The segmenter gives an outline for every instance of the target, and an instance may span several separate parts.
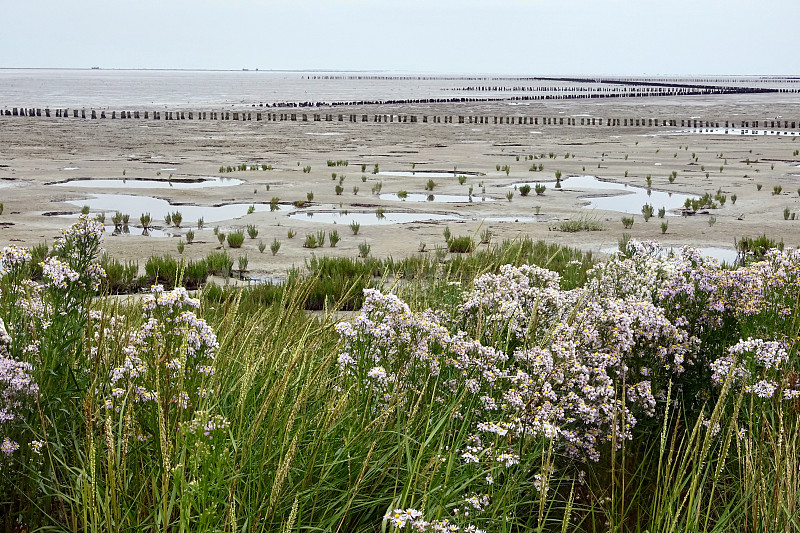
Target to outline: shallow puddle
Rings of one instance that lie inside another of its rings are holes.
[[[395,177],[411,177],[434,178],[450,178],[463,175],[464,176],[477,176],[482,175],[478,172],[468,172],[446,171],[436,171],[415,170],[411,171],[381,171],[376,175],[380,176]]]
[[[382,216],[378,216],[375,212],[318,212],[308,211],[304,213],[296,213],[289,215],[289,218],[301,221],[312,222],[333,223],[347,225],[353,222],[363,225],[385,225],[444,220],[460,220],[459,216],[431,213],[420,213],[386,212]]]
[[[196,179],[188,178],[159,179],[145,178],[125,178],[103,179],[85,179],[71,180],[52,184],[58,186],[80,188],[102,188],[125,189],[195,189],[233,186],[241,184],[243,180],[232,178],[209,177]]]
[[[693,247],[701,252],[705,256],[716,258],[720,263],[725,263],[732,265],[735,263],[738,255],[736,249],[722,247],[708,246],[703,247]],[[681,246],[676,246],[664,245],[663,255],[672,253],[677,254],[679,253]],[[610,254],[619,251],[618,246],[602,246],[599,251],[601,252]]]
[[[564,178],[561,182],[561,190],[597,190],[610,191],[620,193],[610,196],[595,196],[589,195],[583,198],[591,202],[583,208],[616,211],[628,214],[641,214],[642,206],[646,203],[652,205],[657,213],[659,208],[664,207],[667,211],[667,216],[679,216],[680,212],[670,212],[683,208],[686,199],[697,197],[680,193],[673,193],[602,180],[590,175]],[[547,187],[545,194],[555,194],[555,188],[556,182],[539,182]],[[531,195],[535,194],[534,189],[536,182],[514,184],[507,187],[518,187],[528,184],[531,188]]]
[[[545,219],[545,215],[540,215],[541,218],[526,216],[497,216],[485,217],[481,219],[486,222],[513,223],[515,222],[520,223],[524,223],[544,221]]]
[[[215,206],[207,206],[172,204],[166,200],[147,196],[116,194],[94,194],[90,198],[78,200],[71,200],[64,202],[80,207],[88,205],[92,214],[96,214],[102,212],[106,213],[106,222],[110,224],[110,217],[116,210],[131,215],[131,221],[137,220],[142,213],[149,213],[154,221],[163,221],[166,215],[178,211],[182,214],[184,228],[195,226],[198,219],[203,218],[205,223],[234,219],[246,216],[252,206],[254,212],[264,212],[270,210],[270,204],[259,203],[251,204],[240,203]],[[278,211],[292,211],[294,207],[286,205],[278,205]],[[75,218],[76,214],[62,216]]]
[[[417,202],[446,203],[454,203],[465,202],[463,203],[486,201],[495,201],[495,199],[479,195],[474,195],[471,197],[468,195],[453,195],[443,194],[421,193],[408,193],[406,197],[402,198],[395,193],[384,193],[378,196],[382,200],[398,201]]]
[[[678,135],[695,134],[718,135],[728,135],[751,136],[763,135],[782,136],[799,136],[800,132],[783,130],[743,128],[690,128],[688,129],[676,130],[647,135],[645,136]]]

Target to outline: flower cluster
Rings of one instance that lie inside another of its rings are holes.
[[[722,385],[730,377],[735,384],[744,387],[745,392],[754,394],[761,398],[771,398],[777,389],[783,388],[784,397],[790,399],[800,396],[800,391],[795,383],[781,383],[782,368],[788,361],[788,356],[785,345],[779,342],[748,338],[739,342],[728,349],[728,353],[715,361],[710,365],[713,372],[712,379],[716,385]]]
[[[39,389],[32,376],[33,366],[29,363],[16,360],[9,355],[7,350],[4,346],[0,348],[0,433],[3,437],[2,451],[5,455],[9,455],[18,449],[19,445],[7,436],[15,422],[21,422],[27,402],[35,398]]]
[[[168,399],[169,405],[168,415],[181,420],[194,420],[193,424],[183,425],[188,433],[196,433],[199,427],[206,438],[211,439],[213,434],[226,428],[228,423],[222,418],[204,411],[205,401],[212,389],[211,384],[215,372],[214,359],[218,344],[216,336],[205,320],[197,317],[194,311],[199,307],[199,300],[190,297],[184,287],[168,291],[158,284],[142,304],[144,322],[141,327],[130,335],[129,343],[125,348],[122,364],[112,369],[109,378],[109,393],[106,399],[106,408],[119,410],[126,399],[140,405],[142,410],[151,414],[159,408],[159,400]],[[204,413],[201,417],[193,417],[193,413]]]
[[[657,404],[670,397],[694,409],[727,381],[759,400],[800,398],[800,386],[789,360],[794,351],[796,302],[800,300],[800,252],[771,250],[762,259],[737,269],[722,268],[717,261],[688,246],[668,255],[657,243],[632,241],[627,250],[590,270],[585,286],[563,291],[557,274],[535,266],[502,266],[497,273],[480,276],[465,293],[453,319],[432,310],[414,312],[399,297],[368,289],[361,315],[336,327],[343,341],[338,360],[344,388],[353,388],[372,397],[373,415],[424,400],[428,406],[454,406],[447,414],[455,420],[470,420],[469,433],[458,449],[448,450],[475,479],[490,485],[524,468],[539,490],[546,493],[551,472],[516,454],[519,440],[538,437],[551,441],[560,457],[597,461],[610,443],[632,438],[638,423],[665,411]],[[427,524],[421,517],[400,509],[386,519],[399,528]]]
[[[392,512],[384,516],[384,520],[387,521],[392,529],[409,530],[419,532],[450,533],[462,532],[467,533],[485,533],[485,531],[472,525],[461,527],[447,519],[428,521],[423,518],[423,513],[416,509],[408,508],[406,509],[396,509]]]
[[[43,273],[43,280],[52,286],[61,289],[67,289],[69,284],[80,279],[80,275],[72,269],[68,263],[62,261],[55,257],[51,257],[40,263]]]
[[[0,276],[4,276],[19,270],[33,259],[32,258],[31,254],[27,248],[12,246],[6,246],[0,253]]]
[[[50,258],[41,264],[42,268],[49,268],[53,272],[48,278],[55,287],[64,288],[63,282],[67,279],[79,282],[87,290],[96,291],[106,274],[102,267],[94,262],[102,250],[102,234],[104,230],[103,224],[87,215],[81,215],[78,221],[69,228],[62,230],[62,234],[54,245],[54,249],[64,262]]]

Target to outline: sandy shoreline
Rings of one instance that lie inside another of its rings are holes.
[[[225,232],[255,224],[259,237],[230,252],[235,258],[246,253],[253,273],[281,273],[315,255],[357,256],[359,243],[369,243],[372,255],[402,257],[417,253],[423,242],[428,254],[444,242],[445,225],[456,235],[471,235],[488,227],[495,240],[524,235],[595,251],[614,245],[623,233],[676,246],[684,244],[733,248],[734,238],[764,234],[793,246],[800,245],[799,220],[784,220],[784,209],[800,216],[800,159],[796,137],[765,135],[752,136],[675,133],[675,128],[609,128],[476,124],[422,124],[322,122],[284,123],[115,120],[93,121],[0,117],[0,197],[5,209],[0,217],[0,245],[50,243],[71,219],[42,213],[77,213],[92,195],[121,194],[105,210],[107,226],[115,208],[128,214],[136,225],[144,204],[131,196],[150,196],[170,202],[169,210],[183,210],[182,236],[197,222],[191,206],[243,205],[241,217],[231,219],[229,213],[210,214],[183,255],[195,260],[220,247],[212,230],[217,225]],[[431,114],[521,114],[563,116],[631,114],[637,116],[714,117],[800,118],[800,97],[780,94],[685,98],[638,99],[634,102],[560,102],[530,105],[523,111],[507,105],[381,107],[380,112]],[[638,212],[632,229],[624,229],[617,210],[581,208],[594,196],[616,192],[572,187],[569,177],[586,175],[647,190],[646,175],[652,176],[652,190],[693,195],[721,192],[728,197],[725,205],[705,215],[666,217],[669,227],[664,235],[657,216],[646,223]],[[178,237],[144,237],[132,226],[130,235],[106,236],[106,249],[115,257],[138,260],[142,269],[148,255],[177,252]],[[397,224],[368,224],[380,207],[389,213],[454,217],[458,220],[428,220]],[[562,173],[562,191],[548,187],[544,195],[523,197],[509,185],[525,182],[554,182],[556,170]],[[303,249],[305,234],[336,229],[342,239],[335,248]],[[560,221],[588,217],[603,224],[604,231],[569,233],[552,230]],[[468,197],[469,186],[473,188],[473,201],[398,201],[396,192]],[[87,187],[67,180],[124,179],[136,188]],[[208,187],[180,187],[207,178],[232,178],[242,183]],[[219,173],[220,167],[241,165],[271,165],[272,169]],[[277,256],[257,251],[259,239],[268,245],[276,238],[282,242]],[[356,212],[365,218],[356,237],[347,225]],[[372,174],[376,163],[381,172],[418,172],[413,176]],[[324,213],[339,213],[337,224],[323,222]],[[281,210],[272,212],[268,205],[272,198],[280,198]],[[348,160],[348,166],[327,167],[327,160]],[[462,186],[453,174],[454,168],[468,176]],[[166,231],[164,220],[156,216],[155,226]],[[381,198],[370,192],[381,181]],[[424,190],[429,178],[436,183],[433,191]],[[532,164],[543,164],[543,171],[528,171]],[[377,113],[368,106],[352,112]],[[343,174],[341,196],[334,190]],[[430,178],[429,171],[451,175]],[[256,211],[247,215],[246,206],[257,205]],[[289,229],[297,233],[293,239],[286,238]],[[496,166],[510,166],[508,174]],[[667,178],[676,171],[674,184]]]

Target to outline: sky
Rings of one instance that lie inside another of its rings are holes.
[[[0,68],[108,68],[313,70],[371,70],[405,72],[473,74],[606,75],[800,74],[800,0],[122,0],[0,0]]]

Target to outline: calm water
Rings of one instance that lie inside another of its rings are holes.
[[[591,202],[583,208],[592,209],[599,209],[622,212],[629,214],[641,214],[642,206],[646,203],[652,205],[656,211],[663,206],[667,211],[666,216],[676,216],[682,213],[675,211],[681,209],[688,198],[696,198],[696,196],[669,192],[613,182],[606,180],[601,180],[591,175],[564,178],[561,182],[562,190],[608,191],[615,194],[608,196],[595,196],[589,194],[583,198]],[[556,182],[540,182],[547,187],[545,194],[560,194],[555,187]],[[507,187],[519,187],[523,185],[528,185],[533,189],[538,182],[515,183]],[[532,189],[531,194],[535,194]]]
[[[420,75],[411,73],[353,72],[206,71],[76,70],[15,69],[0,69],[0,107],[117,107],[190,106],[197,108],[225,105],[252,105],[288,102],[347,102],[371,100],[397,100],[443,98],[502,98],[551,94],[551,88],[567,89],[557,94],[571,93],[576,89],[614,88],[619,86],[588,80],[581,82],[508,77],[478,76],[437,76],[431,73]],[[717,77],[714,81],[671,78],[644,81],[676,81],[722,85],[745,85],[757,87],[779,87],[798,88],[798,82],[782,79]],[[547,87],[547,91],[533,93],[522,89],[531,87]]]

